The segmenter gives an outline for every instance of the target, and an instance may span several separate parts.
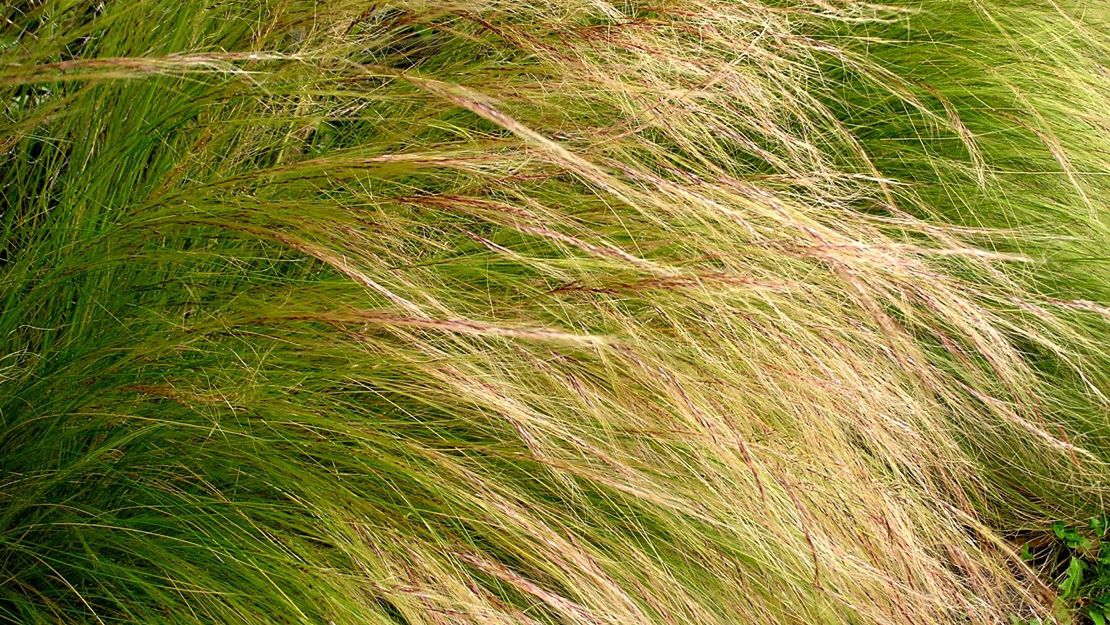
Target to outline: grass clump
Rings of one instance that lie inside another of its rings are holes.
[[[610,3],[601,0],[187,3],[49,0],[0,8],[0,222],[0,623],[71,623],[964,623],[1059,617],[1054,586],[1039,579],[1009,538],[1098,515],[1109,484],[1106,171],[1110,170],[1106,11],[1098,4],[957,0],[884,6],[863,3],[686,0]]]

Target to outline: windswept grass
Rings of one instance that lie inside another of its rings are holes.
[[[957,624],[1051,615],[1056,594],[1018,554],[1020,536],[1100,515],[1110,486],[1110,217],[1110,9],[1099,1],[927,0],[884,7],[855,1],[687,0],[466,0],[195,2],[44,0],[0,7],[0,623],[658,624]]]

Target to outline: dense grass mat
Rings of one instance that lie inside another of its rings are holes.
[[[881,6],[857,1],[629,0],[260,1],[36,0],[0,4],[0,623],[655,624],[956,624],[1092,618],[1087,606],[1061,602],[1052,567],[1020,551],[1022,541],[1099,519],[1110,484],[1110,176],[1110,6],[1101,1],[928,0]]]

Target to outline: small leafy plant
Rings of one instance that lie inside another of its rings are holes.
[[[1110,515],[1104,513],[1091,519],[1086,527],[1080,528],[1058,522],[1053,525],[1054,533],[1068,553],[1068,565],[1058,586],[1061,600],[1069,603],[1096,625],[1105,625],[1110,619],[1110,548],[1107,548],[1110,535]]]
[[[1053,524],[1052,531],[1055,539],[1046,545],[1034,548],[1030,542],[1022,546],[1022,557],[1029,561],[1040,560],[1047,575],[1051,576],[1059,593],[1056,608],[1057,622],[1072,622],[1106,625],[1110,620],[1110,514],[1104,513],[1089,519],[1086,525],[1074,525],[1059,521]],[[1025,621],[1034,624],[1040,621]]]

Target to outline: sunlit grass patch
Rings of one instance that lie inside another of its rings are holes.
[[[852,2],[598,1],[156,3],[52,1],[0,8],[0,222],[0,620],[16,623],[987,623],[1059,616],[1059,587],[1020,557],[1021,537],[1098,516],[1109,484],[1108,240],[1108,13],[1097,3],[924,2],[891,7]]]

